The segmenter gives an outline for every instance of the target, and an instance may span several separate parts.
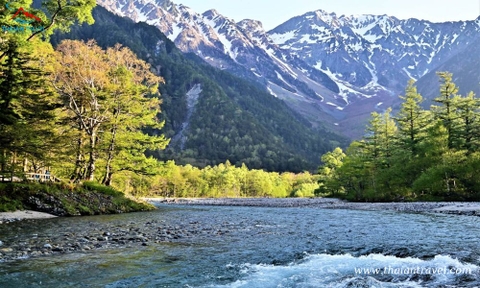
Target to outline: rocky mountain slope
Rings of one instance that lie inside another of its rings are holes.
[[[388,16],[359,15],[355,16],[341,16],[320,10],[295,17],[270,31],[265,31],[259,21],[245,19],[237,23],[212,9],[201,14],[183,5],[174,3],[169,0],[97,0],[100,5],[119,15],[128,17],[138,22],[145,22],[158,28],[184,52],[193,52],[215,67],[228,70],[241,77],[259,82],[273,95],[280,98],[314,124],[327,123],[351,136],[358,136],[359,128],[372,110],[381,110],[396,103],[398,94],[402,92],[410,78],[417,80],[440,67],[448,70],[447,62],[477,40],[480,34],[480,20],[438,23],[413,19],[403,20]]]
[[[346,146],[347,140],[321,127],[314,127],[300,115],[288,107],[284,102],[270,94],[258,83],[243,79],[209,65],[193,53],[184,54],[158,29],[144,23],[134,23],[131,19],[119,17],[101,7],[96,7],[93,12],[95,25],[74,26],[68,34],[56,33],[52,38],[52,42],[55,46],[64,39],[75,39],[82,40],[95,39],[101,47],[110,47],[118,43],[131,49],[142,59],[149,62],[156,73],[165,79],[165,85],[161,85],[162,112],[160,116],[165,122],[165,127],[160,131],[147,131],[151,133],[163,133],[172,140],[166,151],[151,151],[153,155],[162,160],[174,159],[181,164],[192,164],[198,166],[214,165],[228,160],[235,165],[247,164],[248,168],[261,168],[269,170],[299,172],[305,170],[315,170],[320,163],[320,155],[339,145]]]

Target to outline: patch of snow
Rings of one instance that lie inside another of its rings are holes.
[[[295,37],[296,33],[296,31],[291,31],[281,34],[277,34],[277,33],[269,35],[272,40],[274,44],[280,45],[284,44],[289,40],[290,40]]]
[[[352,93],[356,95],[361,93],[347,86],[346,82],[339,79],[338,78],[339,73],[332,73],[329,69],[325,70],[321,69],[321,66],[322,62],[320,61],[313,67],[316,69],[324,73],[328,76],[336,83],[339,88],[340,92],[338,95],[342,96],[343,100],[348,104],[346,105],[350,104],[349,97]],[[365,97],[370,98],[369,96],[365,95]],[[340,109],[338,110],[344,110],[342,109],[344,108]]]
[[[275,71],[276,74],[278,79],[285,83],[285,84],[289,85],[278,71]]]
[[[172,28],[172,32],[168,37],[171,41],[175,41],[176,40],[178,36],[183,30],[182,28],[178,26],[178,23],[177,25],[173,25]]]
[[[460,35],[455,33],[453,36],[453,40],[452,38],[451,43],[454,43],[455,41],[459,36]]]
[[[217,27],[217,23],[214,21],[216,17],[212,19],[211,20],[207,18],[202,18],[205,24],[209,26],[215,31],[216,35],[222,44],[224,48],[224,53],[228,55],[235,61],[236,61],[236,57],[238,56],[238,48],[235,49],[235,51],[232,51],[232,47],[233,45],[231,41],[222,33],[218,31],[223,27],[221,26]],[[228,30],[226,34],[229,35],[233,34],[233,30]],[[208,39],[210,37],[204,37]]]
[[[405,67],[401,69],[408,75],[408,77],[414,80],[418,80],[416,78],[411,75],[410,71],[408,71]]]
[[[297,79],[298,77],[297,73],[296,73],[290,68],[288,64],[285,63],[280,59],[274,55],[274,51],[270,49],[268,49],[265,51],[274,61],[275,59],[276,64],[281,67],[283,71],[289,74],[294,78]]]
[[[267,85],[267,89],[270,94],[277,98],[278,98],[278,95],[274,93],[270,87],[268,86]]]
[[[252,73],[256,76],[260,78],[262,77],[260,74],[253,70],[252,69]]]
[[[343,111],[344,109],[344,108],[337,105],[331,102],[326,102],[327,105],[335,107],[337,110]]]
[[[137,15],[137,22],[147,22],[148,18],[147,17],[144,13],[142,13],[140,9],[138,9],[135,5],[135,11]]]

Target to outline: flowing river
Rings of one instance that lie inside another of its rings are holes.
[[[97,228],[100,232],[114,227],[157,226],[178,228],[192,236],[178,238],[171,241],[102,249],[17,260],[0,263],[0,287],[229,287],[455,287],[480,287],[480,217],[422,213],[406,213],[390,211],[366,211],[339,209],[191,206],[159,206],[158,211],[120,215],[23,221],[0,225],[0,237],[4,242],[25,241],[30,237],[45,238]]]

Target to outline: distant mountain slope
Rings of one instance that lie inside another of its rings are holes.
[[[280,98],[315,125],[327,122],[331,128],[337,128],[350,136],[359,136],[364,131],[357,128],[359,122],[364,123],[370,112],[383,109],[398,102],[398,94],[402,92],[409,79],[417,80],[451,59],[480,37],[480,20],[436,23],[414,19],[402,20],[385,15],[379,16],[370,15],[342,16],[320,10],[309,12],[291,19],[270,31],[265,31],[259,21],[245,19],[237,23],[212,9],[201,14],[183,5],[174,3],[169,0],[122,0],[118,1],[98,0],[99,4],[120,15],[129,17],[135,21],[144,21],[157,27],[169,37],[182,51],[195,53],[213,66],[228,70],[246,79],[254,79],[269,89],[270,93]]]
[[[283,102],[265,91],[259,84],[236,77],[227,72],[212,67],[194,54],[185,55],[163,34],[157,29],[144,23],[136,24],[130,20],[116,16],[101,7],[97,7],[94,11],[95,24],[91,26],[86,25],[73,27],[69,34],[56,34],[52,39],[54,45],[65,39],[95,39],[102,47],[111,46],[119,43],[130,48],[141,58],[149,62],[158,74],[165,78],[166,84],[160,88],[162,95],[162,116],[167,121],[163,133],[174,140],[166,151],[155,151],[154,155],[162,159],[175,159],[180,163],[191,163],[201,165],[215,164],[229,160],[235,164],[246,163],[249,167],[280,171],[301,171],[307,169],[316,169],[321,155],[335,146],[347,144],[344,139],[320,127],[313,129],[308,121],[292,110]]]
[[[480,94],[480,53],[479,49],[480,45],[480,39],[476,39],[463,50],[447,61],[422,77],[417,83],[419,93],[426,99],[425,106],[429,107],[433,104],[432,100],[439,96],[440,84],[436,71],[447,71],[453,74],[453,80],[456,85],[459,86],[459,94],[464,95],[473,90],[479,98]]]

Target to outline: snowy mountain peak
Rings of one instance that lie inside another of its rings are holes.
[[[238,24],[239,26],[244,29],[249,30],[257,31],[261,30],[264,31],[263,25],[261,21],[249,19],[245,19],[238,22]]]
[[[213,9],[212,9],[205,11],[202,15],[205,17],[207,17],[211,19],[216,17],[220,15],[217,10]]]
[[[317,20],[320,20],[330,25],[332,25],[332,22],[337,21],[338,21],[338,19],[336,13],[329,13],[323,10],[317,10],[312,13],[316,16]],[[306,18],[311,18],[310,13],[308,13],[304,15],[306,15]]]

